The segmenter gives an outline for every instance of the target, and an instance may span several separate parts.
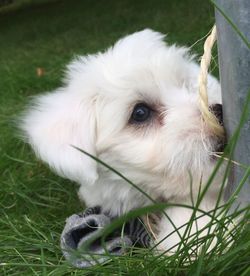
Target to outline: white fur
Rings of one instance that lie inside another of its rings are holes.
[[[196,199],[200,186],[200,179],[205,184],[216,163],[211,158],[209,151],[213,151],[217,139],[203,122],[197,105],[198,79],[199,67],[188,53],[188,49],[165,45],[163,34],[147,29],[123,38],[105,52],[78,58],[69,65],[64,87],[36,98],[34,104],[23,118],[22,127],[28,140],[40,158],[46,162],[59,174],[80,184],[79,196],[90,206],[99,205],[117,216],[131,210],[151,203],[148,199],[118,176],[71,146],[79,147],[109,164],[135,183],[153,198],[178,203],[191,204],[190,173],[192,177],[192,193]],[[161,107],[162,122],[139,129],[128,123],[134,105],[141,100]],[[201,205],[207,211],[214,207],[220,187],[221,179],[217,176]],[[182,208],[175,207],[166,210],[173,222],[180,226],[190,220],[191,212]],[[220,87],[218,82],[214,77],[208,76],[209,104],[221,103]],[[159,225],[159,240],[174,229],[164,216]],[[168,249],[179,241],[178,235],[174,234],[162,243],[163,249]],[[207,224],[208,218],[203,218],[201,224]]]

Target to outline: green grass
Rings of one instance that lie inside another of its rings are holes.
[[[0,15],[0,142],[0,171],[1,175],[0,192],[0,275],[78,275],[86,274],[129,275],[198,275],[202,274],[217,275],[250,275],[250,224],[241,224],[235,230],[235,243],[229,251],[223,253],[226,245],[219,245],[211,254],[203,254],[189,265],[185,260],[187,256],[185,251],[176,256],[168,257],[156,257],[148,250],[141,250],[132,256],[130,251],[126,256],[118,257],[104,266],[99,266],[83,271],[72,268],[63,260],[59,245],[59,239],[66,217],[82,210],[83,206],[79,202],[77,196],[77,186],[55,175],[42,163],[36,159],[32,151],[18,138],[14,121],[25,107],[29,97],[60,86],[65,65],[77,54],[93,53],[105,49],[123,35],[145,28],[151,28],[169,35],[167,40],[171,43],[191,46],[208,32],[214,23],[213,8],[209,1],[191,0],[136,0],[90,0],[76,1],[54,1],[36,6],[26,6]],[[195,53],[201,54],[204,40],[192,47]],[[44,68],[44,74],[39,77],[36,73],[36,68]],[[250,215],[246,214],[246,220]]]

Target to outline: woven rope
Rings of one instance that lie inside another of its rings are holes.
[[[203,120],[210,128],[213,133],[220,136],[223,136],[224,132],[223,128],[219,123],[217,119],[214,114],[210,111],[209,107],[207,89],[207,82],[208,70],[210,65],[212,52],[212,48],[216,40],[216,27],[215,24],[210,34],[207,38],[204,44],[204,53],[201,59],[200,67],[199,84],[199,104]]]

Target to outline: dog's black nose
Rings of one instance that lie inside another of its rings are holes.
[[[210,110],[216,117],[221,125],[223,125],[223,118],[222,105],[220,104],[214,104],[210,106]]]

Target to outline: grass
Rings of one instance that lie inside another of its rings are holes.
[[[214,22],[213,7],[208,1],[192,0],[137,0],[125,0],[121,1],[109,0],[77,0],[73,1],[54,1],[32,6],[10,10],[0,15],[0,101],[0,152],[1,156],[0,163],[1,180],[0,187],[0,275],[7,275],[100,275],[199,275],[203,274],[218,275],[250,275],[250,224],[243,223],[250,218],[247,212],[245,219],[234,231],[235,242],[230,250],[224,253],[225,246],[222,242],[209,254],[203,254],[187,266],[187,251],[179,252],[178,257],[154,256],[150,250],[141,250],[132,255],[130,251],[126,256],[117,257],[105,266],[98,266],[82,271],[72,268],[63,260],[59,244],[59,239],[66,217],[83,209],[77,198],[77,186],[53,174],[44,164],[37,160],[28,146],[18,139],[14,122],[31,96],[60,86],[64,67],[75,54],[93,53],[105,49],[123,35],[148,27],[168,34],[167,40],[171,43],[191,46],[208,32]],[[203,40],[193,46],[194,53],[202,54]],[[42,68],[43,74],[38,77],[37,68]],[[217,229],[222,238],[225,231]]]

